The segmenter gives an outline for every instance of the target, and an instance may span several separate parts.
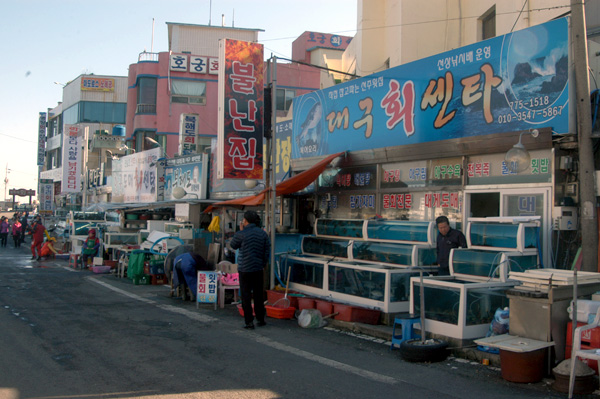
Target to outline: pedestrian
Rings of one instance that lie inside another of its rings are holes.
[[[467,248],[467,243],[464,234],[460,231],[450,227],[448,218],[445,216],[439,216],[436,220],[439,233],[438,233],[436,246],[437,248],[437,263],[439,267],[438,275],[449,275],[449,257],[451,249],[456,248]]]
[[[230,247],[234,249],[240,249],[238,260],[238,267],[242,306],[244,312],[245,324],[244,328],[249,329],[254,329],[253,318],[252,298],[254,301],[254,313],[256,316],[258,326],[262,326],[266,325],[265,319],[266,311],[264,306],[263,287],[263,271],[266,266],[270,256],[271,247],[269,238],[266,232],[259,227],[260,223],[260,218],[255,211],[246,211],[238,232],[233,237],[230,243]]]
[[[88,236],[83,244],[82,253],[82,268],[87,267],[87,262],[88,258],[92,258],[96,256],[98,252],[100,245],[100,240],[96,236],[96,230],[92,228],[88,232]]]
[[[8,218],[4,216],[3,215],[0,219],[0,246],[2,247],[6,247],[7,243],[7,239],[9,231],[10,226],[8,220]]]
[[[41,249],[44,239],[44,235],[49,236],[46,229],[41,222],[40,218],[35,218],[31,228],[32,242],[31,248],[32,256],[31,260],[36,259],[36,249],[37,251],[37,261],[41,260]]]
[[[28,212],[26,211],[22,214],[21,221],[22,228],[21,235],[21,243],[24,243],[25,241],[25,235],[28,230],[29,230],[28,219]]]
[[[15,248],[19,248],[21,243],[21,234],[22,226],[18,218],[19,217],[15,217],[12,227],[12,234],[14,242]]]

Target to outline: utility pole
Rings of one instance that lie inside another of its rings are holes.
[[[599,271],[598,266],[598,232],[596,208],[596,200],[594,184],[594,175],[595,167],[594,163],[593,146],[591,135],[592,130],[590,100],[587,41],[585,15],[585,0],[571,0],[571,40],[573,44],[573,53],[576,87],[577,130],[578,136],[579,162],[580,215],[582,239],[582,263],[581,270],[595,272]]]

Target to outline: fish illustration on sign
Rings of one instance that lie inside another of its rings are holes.
[[[300,132],[296,137],[296,143],[302,154],[305,153],[317,152],[321,134],[321,122],[323,110],[321,103],[317,102],[312,106],[300,128]]]

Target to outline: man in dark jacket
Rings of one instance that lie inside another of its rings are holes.
[[[254,329],[252,302],[254,298],[254,313],[256,316],[258,326],[262,326],[266,325],[265,320],[266,311],[264,306],[263,289],[263,271],[270,257],[270,253],[271,247],[269,238],[265,231],[260,228],[260,219],[257,213],[253,211],[246,211],[239,231],[235,234],[230,243],[231,248],[240,250],[238,258],[238,267],[242,306],[244,312],[245,324],[244,328],[250,329]]]
[[[448,218],[445,216],[441,216],[436,219],[436,222],[439,233],[437,237],[437,263],[439,266],[439,270],[438,275],[449,275],[449,256],[452,248],[467,248],[467,244],[466,239],[463,233],[450,227]]]

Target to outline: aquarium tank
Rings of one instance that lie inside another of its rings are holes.
[[[413,222],[405,221],[383,220],[369,220],[367,223],[367,237],[370,239],[408,241],[422,243],[428,243],[429,241],[430,222]]]
[[[512,248],[517,249],[518,245],[517,241],[520,224],[475,223],[471,223],[470,228],[470,238],[472,246],[478,246],[504,248]],[[536,248],[538,232],[538,228],[534,226],[524,226],[524,248]]]
[[[350,244],[350,240],[343,240],[319,238],[306,236],[302,241],[302,252],[306,254],[320,255],[344,258],[348,258],[348,248]]]
[[[409,244],[402,244],[384,243],[365,241],[355,241],[353,245],[353,258],[357,260],[374,261],[408,266],[412,265],[412,257],[413,245]]]
[[[305,261],[288,257],[284,257],[282,260],[285,269],[291,267],[290,282],[296,283],[312,287],[323,289],[324,263]]]
[[[364,220],[346,220],[324,219],[318,219],[316,223],[316,234],[319,235],[355,238],[363,238],[363,228]]]

